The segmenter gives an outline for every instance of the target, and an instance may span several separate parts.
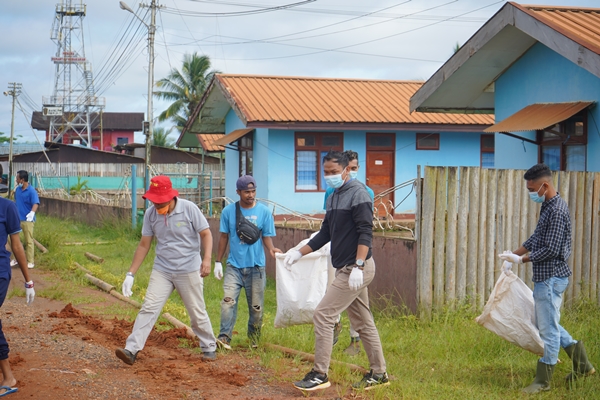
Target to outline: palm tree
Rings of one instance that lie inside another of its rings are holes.
[[[155,91],[154,94],[157,98],[164,100],[172,101],[171,105],[159,115],[157,119],[161,122],[170,119],[179,131],[183,128],[188,120],[191,113],[198,104],[214,75],[220,71],[211,70],[211,65],[210,58],[205,55],[200,56],[195,52],[192,54],[185,54],[181,70],[173,68],[166,78],[160,80],[155,84],[159,88],[164,88],[164,91]]]
[[[173,127],[167,130],[162,127],[154,127],[153,132],[152,145],[162,147],[173,148],[175,144],[173,140],[169,136],[173,129]]]

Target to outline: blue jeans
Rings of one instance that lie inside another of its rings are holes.
[[[560,309],[562,301],[562,295],[569,283],[568,278],[564,277],[552,277],[543,282],[534,282],[534,288],[533,293],[535,308],[536,324],[539,330],[540,337],[544,343],[544,355],[539,361],[548,365],[554,365],[557,363],[560,347],[564,348],[576,343],[568,332],[559,324],[560,318]]]
[[[265,267],[260,267],[236,268],[228,263],[224,275],[224,296],[221,305],[221,319],[219,336],[225,336],[231,339],[233,330],[237,317],[238,301],[241,290],[244,288],[248,305],[249,313],[248,328],[247,335],[251,340],[256,341],[260,336],[263,318],[264,296],[266,281]]]

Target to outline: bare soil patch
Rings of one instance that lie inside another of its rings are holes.
[[[0,310],[3,329],[10,345],[10,361],[19,391],[6,397],[11,399],[274,399],[311,398],[292,387],[291,381],[298,378],[299,372],[294,368],[275,372],[261,365],[257,354],[248,349],[237,349],[233,352],[219,353],[216,362],[202,362],[200,353],[194,350],[198,345],[187,340],[183,329],[172,329],[161,332],[153,330],[143,351],[139,353],[135,364],[129,367],[114,356],[115,349],[123,346],[133,324],[124,320],[99,316],[97,310],[118,303],[128,306],[106,293],[88,288],[82,288],[94,298],[102,298],[100,303],[77,305],[37,297],[32,306],[27,306],[23,297],[7,299]],[[37,290],[43,289],[51,274],[36,269],[32,271]],[[320,399],[339,398],[340,388],[333,384],[329,389],[314,395]],[[22,285],[22,277],[18,269],[13,269],[13,285]],[[350,392],[346,391],[346,398],[355,398]],[[185,341],[189,346],[181,347]],[[311,367],[307,363],[306,372]]]

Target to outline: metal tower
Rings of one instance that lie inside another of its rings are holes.
[[[55,18],[52,26],[51,35],[52,41],[56,43],[57,49],[55,55],[51,59],[55,65],[54,91],[52,96],[43,98],[43,109],[42,114],[50,118],[48,138],[51,142],[68,143],[80,139],[82,144],[91,147],[92,141],[92,127],[94,120],[105,105],[105,99],[97,97],[94,89],[91,65],[87,60],[85,55],[83,21],[86,14],[86,6],[82,0],[62,0],[56,7]]]

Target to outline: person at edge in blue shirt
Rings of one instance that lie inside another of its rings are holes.
[[[349,332],[350,334],[350,345],[343,351],[349,355],[354,356],[359,354],[361,349],[360,342],[360,336],[350,324]],[[343,152],[348,156],[349,161],[350,179],[357,179],[358,171],[360,167],[357,152],[350,150]],[[333,345],[335,346],[339,339],[339,335],[342,329],[341,320],[341,314],[334,326],[334,336]],[[326,209],[327,198],[333,193],[335,189],[329,186],[325,192],[323,209]],[[374,193],[372,189],[365,185],[365,187],[372,201],[374,200]]]
[[[236,191],[240,198],[239,203],[241,213],[244,218],[255,225],[261,232],[259,239],[251,245],[243,242],[237,233],[236,214],[236,203],[231,203],[223,209],[220,221],[220,234],[214,271],[215,278],[219,280],[224,277],[223,284],[224,295],[221,304],[221,317],[220,330],[217,340],[217,345],[222,349],[231,350],[231,340],[237,317],[238,299],[243,287],[245,291],[249,314],[247,334],[253,348],[257,348],[260,339],[264,307],[264,293],[266,285],[266,275],[265,271],[266,261],[263,245],[269,250],[271,256],[275,259],[275,253],[281,253],[280,249],[274,247],[272,239],[276,234],[273,216],[266,206],[256,201],[256,181],[251,175],[244,175],[236,181]],[[221,261],[224,257],[228,242],[230,250],[227,260],[227,267],[224,273]]]

